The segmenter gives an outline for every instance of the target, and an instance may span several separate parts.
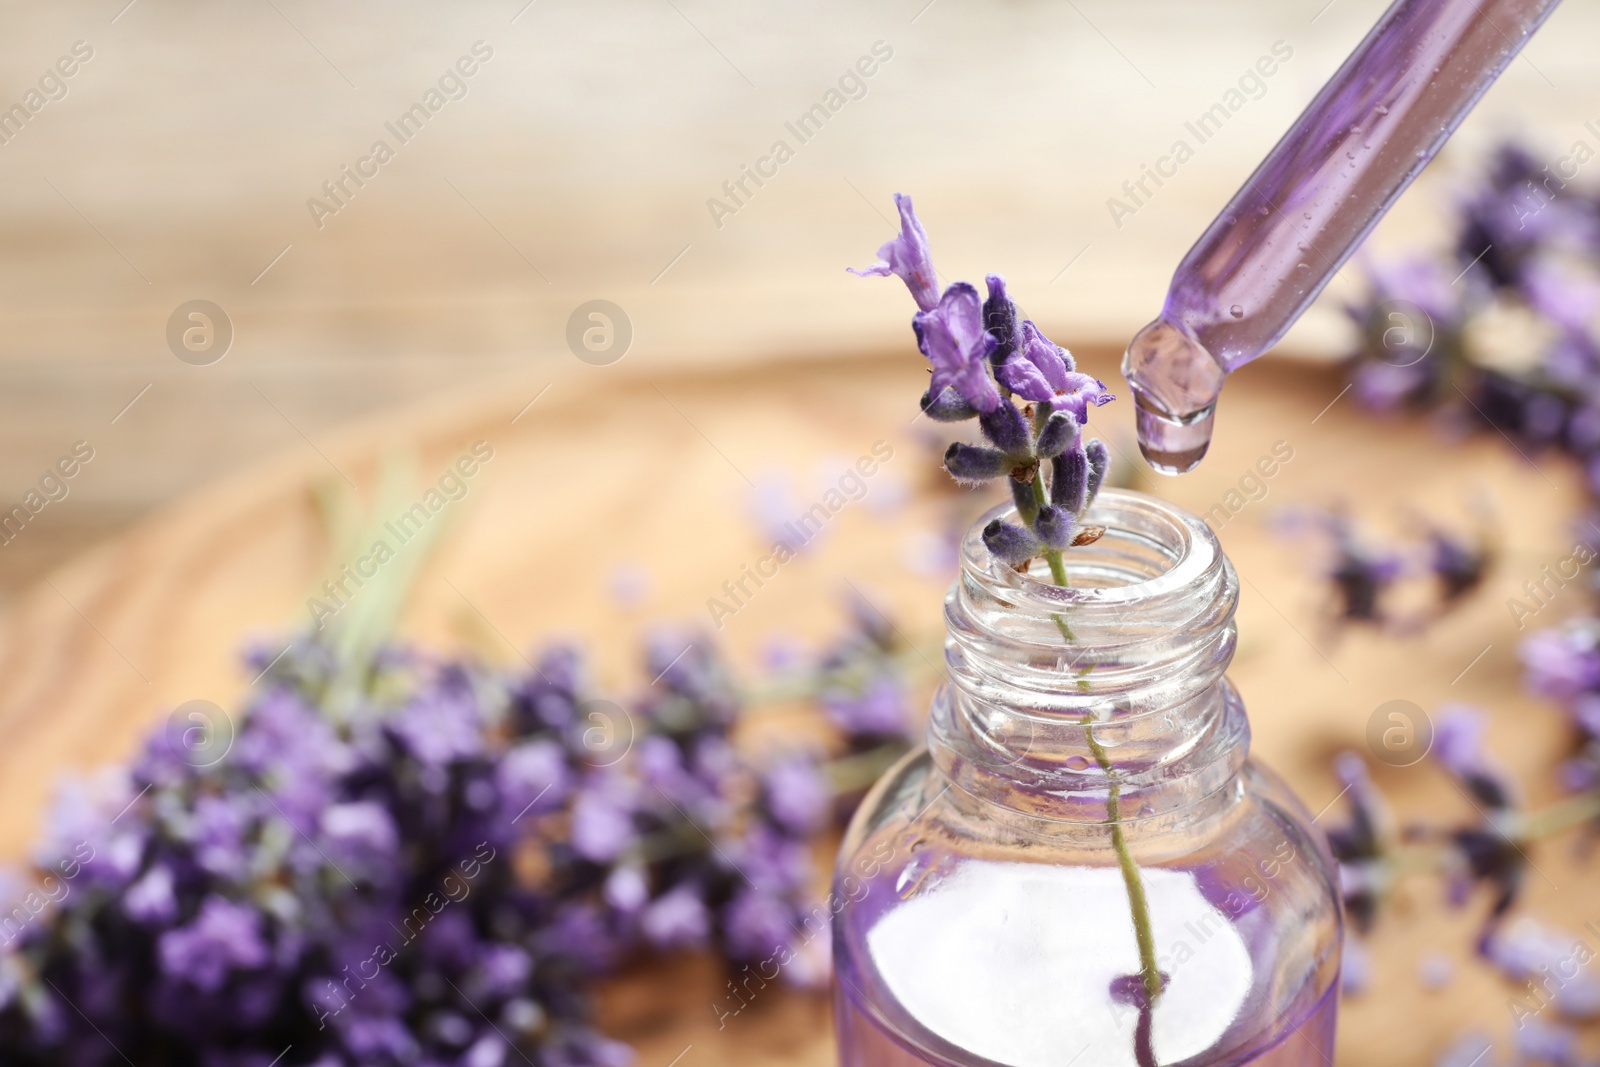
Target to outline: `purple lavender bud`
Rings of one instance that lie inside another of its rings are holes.
[[[1430,543],[1429,568],[1433,571],[1439,584],[1441,597],[1447,604],[1458,600],[1479,586],[1491,565],[1491,552],[1486,545],[1473,545],[1441,529],[1434,528],[1429,531]]]
[[[926,232],[915,214],[911,198],[907,195],[896,193],[894,197],[901,219],[901,233],[878,249],[879,260],[863,269],[847,268],[850,272],[862,277],[896,275],[904,281],[919,307],[924,311],[930,311],[938,302],[937,274],[932,264]]]
[[[920,401],[921,410],[932,420],[942,422],[954,422],[963,421],[977,416],[978,412],[954,387],[945,387],[935,399],[931,390],[924,393]]]
[[[578,854],[594,862],[605,863],[615,858],[634,839],[635,831],[631,811],[616,794],[616,783],[604,782],[579,793],[573,807],[571,830],[571,842]]]
[[[1003,364],[1018,348],[1020,341],[1017,308],[1008,295],[1004,278],[996,274],[990,274],[986,278],[988,297],[983,306],[985,325],[998,342],[998,346],[991,356],[991,362],[996,366]]]
[[[983,538],[985,545],[1001,560],[1013,566],[1018,566],[1037,556],[1041,546],[1033,533],[1025,528],[996,519],[990,522],[984,529]]]
[[[1009,471],[1012,464],[1006,454],[994,449],[954,441],[947,450],[944,458],[946,470],[959,482],[966,484],[974,484],[1000,477]]]
[[[658,948],[698,947],[703,944],[710,928],[710,916],[702,899],[700,886],[685,881],[656,899],[645,909],[641,919],[641,929],[648,941]]]
[[[1040,432],[1037,444],[1038,454],[1044,458],[1052,458],[1071,448],[1076,448],[1079,443],[1080,427],[1077,421],[1069,412],[1055,412],[1048,418]]]
[[[738,893],[723,910],[722,921],[728,955],[735,960],[757,960],[772,956],[787,943],[795,920],[793,911],[781,898],[753,889],[747,889]]]
[[[1071,358],[1065,351],[1046,338],[1031,320],[1021,323],[1017,348],[1004,360],[996,360],[997,376],[1010,390],[1025,399],[1038,402],[1052,400],[1059,395],[1074,394],[1094,381],[1083,375],[1070,374]],[[1083,406],[1080,402],[1077,406],[1080,414]]]
[[[1110,462],[1109,449],[1103,440],[1096,439],[1089,442],[1085,447],[1089,468],[1086,496],[1086,503],[1093,503],[1104,481]]]
[[[1040,512],[1034,526],[1035,532],[1046,547],[1058,550],[1070,547],[1077,529],[1077,523],[1074,514],[1063,507],[1055,505],[1047,505]]]
[[[1065,508],[1074,515],[1081,514],[1086,504],[1091,467],[1085,448],[1079,447],[1063,453],[1052,460],[1052,474],[1051,495],[1052,503]]]
[[[979,415],[980,426],[985,436],[1002,451],[1012,456],[1028,456],[1031,452],[1032,437],[1026,418],[1017,407],[1008,400],[1002,400],[990,411]]]
[[[1513,1033],[1513,1040],[1518,1051],[1526,1061],[1554,1064],[1573,1064],[1577,1062],[1577,1033],[1568,1027],[1533,1019],[1519,1019],[1519,1025]]]
[[[910,716],[905,685],[889,668],[880,668],[880,673],[874,674],[858,686],[831,684],[821,690],[819,698],[828,719],[846,733],[857,738],[899,737],[905,735]]]
[[[832,799],[822,773],[816,762],[806,756],[791,756],[777,761],[766,772],[763,779],[763,796],[768,813],[779,827],[796,836],[803,837],[817,830],[824,822]]]
[[[603,896],[609,906],[625,915],[632,915],[649,901],[649,888],[647,878],[642,868],[634,865],[614,867],[603,885]]]
[[[1371,957],[1363,942],[1347,934],[1344,939],[1343,958],[1343,966],[1341,972],[1341,991],[1345,996],[1354,997],[1360,996],[1370,987],[1372,976],[1372,966]]]
[[[170,922],[177,914],[178,907],[171,870],[166,865],[158,863],[152,866],[147,873],[127,888],[123,895],[123,910],[131,918],[140,923],[158,924]]]
[[[261,913],[247,905],[233,903],[219,896],[206,896],[196,919],[190,925],[167,931],[158,940],[158,953],[162,973],[172,979],[184,981],[205,993],[213,993],[221,988],[231,969],[251,969],[267,964],[271,951],[260,935]]]

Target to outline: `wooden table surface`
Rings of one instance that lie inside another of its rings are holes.
[[[118,759],[177,703],[201,697],[235,709],[248,694],[235,654],[245,634],[273,635],[307,621],[308,591],[333,564],[311,501],[316,485],[348,478],[370,502],[384,456],[413,458],[420,489],[477,440],[494,448],[421,576],[401,627],[407,636],[448,648],[468,645],[508,661],[554,635],[574,635],[596,647],[601,676],[620,692],[644,682],[631,673],[635,636],[649,619],[707,620],[705,599],[766,547],[748,517],[752,486],[786,473],[800,509],[823,487],[830,466],[887,439],[895,450],[863,501],[841,513],[814,550],[792,563],[720,632],[733,657],[746,664],[778,632],[821,640],[838,629],[838,592],[850,579],[917,634],[937,634],[944,580],[907,564],[940,513],[923,488],[932,464],[910,415],[924,372],[909,345],[891,354],[660,374],[644,362],[522,373],[352,426],[185,498],[26,588],[0,620],[0,854],[18,857],[30,839],[50,782],[68,767],[88,771]],[[1550,457],[1533,469],[1497,439],[1448,444],[1419,421],[1378,421],[1355,408],[1334,374],[1269,360],[1238,375],[1224,398],[1214,452],[1195,475],[1148,484],[1180,504],[1205,513],[1281,440],[1295,456],[1219,534],[1244,580],[1234,678],[1250,705],[1257,754],[1285,774],[1315,812],[1337,796],[1328,761],[1340,749],[1362,747],[1367,718],[1380,703],[1402,697],[1431,710],[1452,699],[1490,708],[1494,748],[1542,800],[1561,735],[1557,713],[1520,693],[1515,625],[1503,602],[1541,565],[1569,554],[1567,522],[1578,501],[1574,472]],[[1330,630],[1306,545],[1282,543],[1268,524],[1282,506],[1347,501],[1378,528],[1402,532],[1415,512],[1462,522],[1472,494],[1489,491],[1503,520],[1503,564],[1462,612],[1413,637]],[[1505,1034],[1507,988],[1466,963],[1445,992],[1425,992],[1416,963],[1428,951],[1464,961],[1476,914],[1447,912],[1437,883],[1413,884],[1377,943],[1373,992],[1345,1005],[1339,1063],[1365,1067],[1426,1063],[1468,1021]],[[604,1020],[639,1047],[642,1064],[665,1064],[691,1044],[683,1065],[831,1063],[826,1007],[815,997],[776,995],[718,1032],[709,1006],[720,983],[707,963],[689,960],[670,973],[634,973],[606,989]],[[1574,927],[1590,914],[1596,873],[1573,866],[1564,843],[1538,851],[1526,907]],[[1378,774],[1400,808],[1441,818],[1465,815],[1465,803],[1429,765]],[[1122,453],[1131,450],[1130,406],[1122,400],[1096,413],[1101,433]],[[621,564],[645,574],[643,601],[627,607],[608,591]],[[1112,380],[1111,354],[1089,352],[1085,365]],[[1579,608],[1577,593],[1536,621]]]

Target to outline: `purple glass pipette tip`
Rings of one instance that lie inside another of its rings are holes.
[[[1559,0],[1396,0],[1187,254],[1175,273],[1161,315],[1134,336],[1122,366],[1135,396],[1137,431],[1142,451],[1152,467],[1169,475],[1188,471],[1198,464],[1209,446],[1216,403],[1226,374],[1263,354],[1283,336],[1556,6]]]

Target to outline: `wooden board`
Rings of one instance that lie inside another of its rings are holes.
[[[55,572],[20,596],[0,624],[0,854],[19,857],[33,833],[50,782],[71,767],[87,771],[119,759],[177,703],[203,697],[235,709],[248,694],[235,654],[245,634],[273,635],[310,620],[304,600],[331,563],[311,500],[317,483],[349,478],[370,502],[383,456],[412,455],[420,489],[479,440],[495,452],[452,511],[452,527],[422,573],[402,628],[409,637],[447,647],[469,645],[508,661],[554,635],[573,635],[596,647],[600,673],[620,692],[642,683],[630,670],[641,626],[666,617],[707,624],[705,601],[767,546],[749,517],[752,487],[786,474],[797,510],[808,505],[836,468],[886,439],[895,450],[861,502],[842,511],[813,549],[788,566],[717,635],[746,664],[775,633],[819,640],[836,631],[845,579],[861,587],[913,633],[936,636],[944,578],[909,567],[942,507],[922,490],[934,468],[913,403],[925,374],[910,347],[897,352],[729,370],[661,372],[636,362],[518,375],[348,429],[201,491]],[[1514,650],[1519,635],[1504,602],[1528,576],[1571,551],[1566,523],[1578,502],[1573,471],[1551,457],[1532,467],[1497,439],[1448,444],[1420,421],[1379,421],[1357,410],[1334,375],[1268,359],[1238,375],[1225,396],[1214,453],[1196,475],[1147,484],[1196,511],[1207,512],[1280,440],[1295,454],[1220,534],[1245,581],[1234,675],[1252,710],[1256,753],[1286,774],[1315,812],[1337,795],[1327,762],[1338,749],[1361,746],[1368,715],[1385,700],[1470,701],[1492,709],[1494,747],[1542,800],[1560,738],[1558,715],[1521,694]],[[1377,525],[1400,531],[1414,512],[1460,521],[1468,495],[1488,490],[1505,522],[1503,563],[1484,592],[1461,613],[1414,637],[1331,632],[1321,617],[1309,546],[1275,538],[1268,521],[1281,506],[1346,500]],[[1414,971],[1425,950],[1462,958],[1475,917],[1444,912],[1437,884],[1413,885],[1378,945],[1375,990],[1343,1012],[1340,1063],[1370,1067],[1411,1064],[1434,1054],[1467,1018],[1504,1033],[1506,990],[1495,978],[1464,967],[1445,993],[1424,993]],[[774,995],[720,1031],[709,1008],[720,984],[709,964],[691,960],[663,974],[635,973],[606,989],[604,1016],[617,1034],[639,1044],[642,1064],[666,1064],[692,1044],[684,1065],[829,1063],[826,1005],[802,995]],[[1527,906],[1576,926],[1597,873],[1575,869],[1559,845],[1536,853]],[[1380,774],[1400,806],[1453,818],[1466,807],[1431,767]],[[1122,400],[1096,413],[1099,427],[1121,454],[1132,454],[1130,406]],[[624,563],[646,575],[642,601],[625,606],[609,590]],[[1541,624],[1582,606],[1575,589],[1536,620]],[[1117,381],[1108,352],[1086,355],[1089,369]]]

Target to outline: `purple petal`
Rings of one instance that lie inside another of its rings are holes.
[[[951,386],[980,412],[991,412],[999,405],[999,391],[989,376],[987,359],[998,343],[982,325],[982,305],[976,289],[966,282],[951,284],[934,309],[917,314],[915,323],[923,351],[934,368],[929,390],[936,395]]]
[[[911,197],[897,193],[895,200],[901,219],[901,233],[878,249],[879,261],[863,269],[846,268],[860,277],[897,275],[904,281],[919,307],[925,312],[933,310],[939,302],[936,271],[932,265],[927,235],[914,212]]]
[[[1023,341],[1021,353],[1040,373],[1056,391],[1064,391],[1070,388],[1067,374],[1072,368],[1064,350],[1047,339],[1035,323],[1028,319],[1022,323]]]
[[[1014,354],[996,369],[996,377],[1017,396],[1029,401],[1040,402],[1054,399],[1056,391],[1036,364],[1019,354]]]
[[[1055,409],[1072,413],[1081,425],[1087,422],[1087,411],[1090,406],[1101,406],[1114,400],[1115,396],[1108,391],[1102,382],[1088,375],[1073,371],[1064,373],[1067,383],[1065,390],[1054,398]]]

